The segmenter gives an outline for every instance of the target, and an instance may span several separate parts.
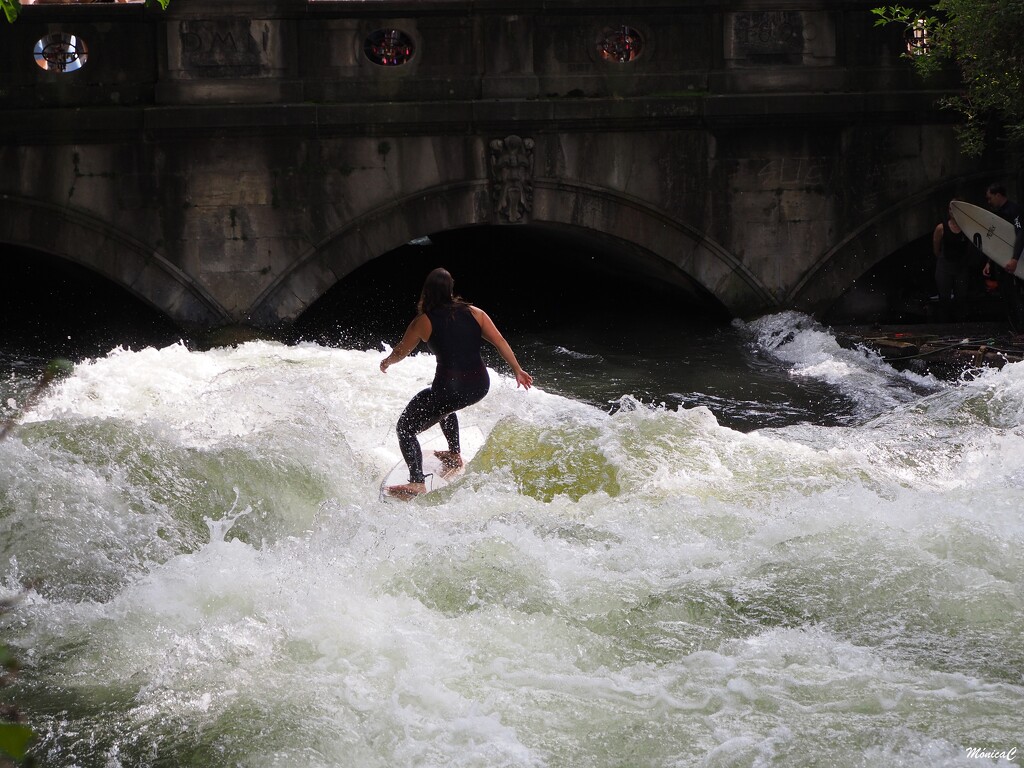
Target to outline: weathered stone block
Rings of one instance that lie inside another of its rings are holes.
[[[196,206],[217,207],[270,205],[272,197],[273,181],[272,174],[265,168],[261,171],[243,171],[227,175],[222,175],[215,173],[196,173],[190,176],[188,186],[188,193],[191,203]]]

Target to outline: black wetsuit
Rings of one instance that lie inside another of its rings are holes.
[[[1013,258],[1019,258],[1024,248],[1024,238],[1022,238],[1022,229],[1024,229],[1024,214],[1020,205],[1013,200],[1007,200],[1000,208],[994,211],[1000,217],[1013,224],[1015,232],[1015,242],[1013,252]]]
[[[973,262],[970,241],[963,232],[955,233],[951,230],[948,221],[944,223],[939,255],[936,264],[935,278],[938,291],[939,314],[942,321],[963,320],[965,313]]]
[[[463,304],[449,304],[430,310],[427,315],[431,323],[431,334],[426,343],[438,360],[433,385],[415,395],[409,403],[398,421],[397,432],[401,450],[410,472],[410,483],[423,483],[422,454],[417,435],[439,422],[451,452],[460,452],[458,419],[455,411],[476,403],[487,394],[490,382],[488,373],[480,355],[482,331],[469,307]]]
[[[1021,282],[1016,276],[997,266],[990,268],[990,272],[997,281],[1009,322],[1014,331],[1021,332],[1024,328],[1024,298],[1021,294]],[[1022,228],[1022,208],[1015,201],[1007,200],[995,213],[1013,225],[1015,232],[1015,240],[1013,252],[1013,258],[1020,258],[1024,243],[1024,228]]]

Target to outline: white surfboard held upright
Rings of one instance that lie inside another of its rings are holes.
[[[1005,266],[1012,258],[1013,249],[1016,233],[1012,224],[994,213],[978,206],[960,201],[953,201],[950,207],[954,220],[972,242],[983,254],[1001,267]],[[1019,264],[1015,277],[1024,278]]]

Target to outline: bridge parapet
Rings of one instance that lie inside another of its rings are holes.
[[[647,1],[624,9],[581,0],[504,2],[291,0],[217,0],[175,0],[166,12],[135,5],[27,5],[19,22],[0,30],[0,101],[6,108],[265,103],[453,102],[498,99],[632,98],[782,94],[920,91],[900,54],[899,34],[873,29],[869,9],[874,2],[804,2],[802,9],[776,10],[779,4],[703,2]],[[38,40],[60,32],[74,34],[87,48],[89,63],[74,73],[39,67],[32,52]],[[398,32],[394,41],[383,40],[379,49],[408,45],[410,52],[374,62],[371,37],[383,31]]]
[[[37,246],[92,267],[145,296],[183,323],[288,321],[357,266],[414,236],[474,224],[553,225],[628,241],[743,316],[787,305],[819,310],[884,254],[865,251],[861,228],[912,198],[929,210],[961,182],[998,167],[998,157],[981,167],[958,156],[949,118],[934,107],[938,93],[915,82],[897,31],[873,28],[872,0],[804,0],[798,3],[649,0],[624,6],[602,0],[174,0],[166,13],[132,4],[26,6],[18,23],[0,27],[0,209],[32,211],[37,228],[61,228],[64,210],[78,232],[91,228],[103,234],[108,260],[75,251],[73,236]],[[491,146],[512,138],[529,141],[534,206],[513,220],[496,209]],[[39,43],[63,35],[87,46],[88,62],[72,72],[40,62]],[[843,242],[859,244],[839,283],[830,266],[847,259]],[[142,270],[157,277],[141,282],[132,276]]]

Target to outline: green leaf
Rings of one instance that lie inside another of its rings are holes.
[[[4,755],[16,761],[23,761],[27,756],[28,749],[33,739],[33,732],[28,726],[16,723],[0,723],[0,755]]]
[[[20,12],[20,4],[19,0],[0,0],[0,7],[2,7],[7,20],[12,23],[16,20]]]

